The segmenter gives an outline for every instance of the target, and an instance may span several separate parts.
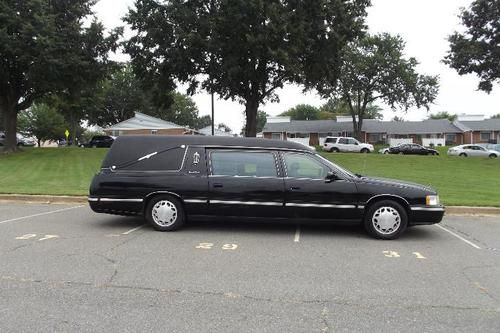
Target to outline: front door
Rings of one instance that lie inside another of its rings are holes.
[[[317,157],[309,154],[287,152],[282,154],[282,159],[285,166],[286,173],[285,182],[285,203],[286,213],[288,217],[308,218],[317,218],[335,220],[342,220],[359,219],[360,217],[357,207],[357,188],[353,181],[347,177],[337,173],[338,179],[332,180],[326,179],[328,173],[336,170],[333,170]]]
[[[222,216],[265,217],[283,217],[284,209],[284,180],[278,168],[278,154],[271,151],[258,151],[238,149],[209,150],[209,205],[211,214]]]

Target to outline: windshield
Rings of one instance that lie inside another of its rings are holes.
[[[336,172],[337,171],[343,174],[348,177],[355,178],[357,177],[354,174],[347,170],[341,167],[327,159],[322,156],[318,154],[314,154],[318,157],[329,166]]]

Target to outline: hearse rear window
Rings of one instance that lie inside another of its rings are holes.
[[[271,152],[225,151],[212,151],[210,154],[212,175],[237,176],[273,177],[277,176],[276,166],[274,156]]]
[[[177,171],[181,169],[182,164],[184,157],[186,149],[177,147],[170,150],[162,152],[163,151],[158,151],[156,155],[153,155],[148,158],[143,159],[127,165],[126,164],[119,169],[125,170],[152,171]]]

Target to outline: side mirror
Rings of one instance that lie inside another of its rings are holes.
[[[327,174],[326,178],[325,176],[325,183],[330,183],[334,181],[339,179],[339,178],[334,172],[330,171]]]

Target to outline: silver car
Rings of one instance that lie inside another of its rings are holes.
[[[453,147],[448,149],[448,156],[475,157],[485,157],[496,158],[500,156],[500,152],[493,150],[486,149],[486,148],[476,144],[467,144]]]

